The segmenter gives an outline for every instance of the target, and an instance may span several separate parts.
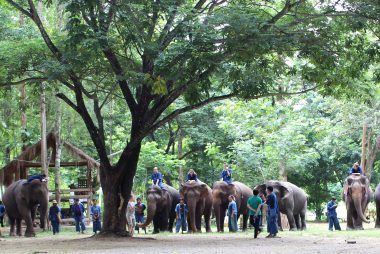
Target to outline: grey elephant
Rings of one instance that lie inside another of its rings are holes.
[[[358,174],[352,174],[346,178],[344,186],[344,193],[343,198],[346,204],[347,214],[347,230],[358,229],[363,229],[363,222],[369,223],[369,221],[365,218],[364,214],[368,204],[372,196],[372,191],[370,187],[369,179],[365,176]]]
[[[26,180],[20,180],[13,183],[8,187],[3,196],[3,202],[5,206],[7,215],[8,215],[10,224],[10,235],[15,237],[15,225],[17,229],[17,235],[21,237],[21,221],[24,220],[26,225],[25,237],[36,236],[33,227],[33,223],[38,204],[39,205],[40,213],[40,223],[41,228],[45,228],[47,219],[48,199],[48,192],[47,183],[37,179],[28,183]]]
[[[378,184],[375,190],[374,196],[376,207],[376,221],[375,226],[376,228],[380,228],[380,184]]]
[[[297,230],[302,230],[306,229],[306,223],[305,216],[306,218],[307,200],[307,195],[302,189],[295,185],[289,182],[271,180],[273,181],[268,181],[264,184],[254,187],[261,193],[266,194],[266,190],[267,186],[272,186],[278,200],[279,207],[279,211],[287,216],[291,232],[292,231]],[[279,228],[282,229],[280,214],[279,212],[278,222]]]

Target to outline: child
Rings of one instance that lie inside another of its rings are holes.
[[[93,231],[95,235],[98,232],[96,231],[101,231],[101,210],[100,206],[97,205],[97,200],[95,199],[93,199],[93,204],[90,209],[92,221],[93,221]]]
[[[190,169],[187,176],[187,181],[198,181],[197,175],[193,169]]]
[[[227,184],[231,184],[232,182],[232,170],[225,161],[224,164],[224,165],[221,175],[222,181],[226,182]]]
[[[163,183],[162,177],[163,179],[163,177],[161,173],[159,172],[158,167],[154,167],[152,177],[151,175],[152,183],[152,184],[158,186],[162,189],[164,188]]]
[[[49,219],[51,223],[53,231],[53,235],[58,234],[60,230],[61,214],[61,210],[59,206],[58,207],[57,202],[58,201],[54,200],[52,202],[53,205],[49,208]]]
[[[135,214],[135,206],[134,197],[135,196],[131,195],[129,201],[127,205],[127,210],[126,215],[128,226],[128,231],[131,237],[134,233],[134,229],[136,225]]]
[[[235,201],[235,197],[232,195],[229,196],[228,214],[228,220],[229,232],[237,232],[238,228],[237,223],[237,206]]]
[[[144,223],[144,212],[146,208],[145,204],[141,203],[141,198],[139,196],[136,200],[138,202],[135,205],[135,215],[136,223]],[[138,234],[139,232],[139,228],[137,225],[136,229],[138,230]],[[146,229],[144,226],[143,230],[145,231],[145,235],[146,233]]]
[[[177,204],[175,209],[176,215],[176,221],[177,219],[176,226],[176,233],[179,233],[179,231],[182,227],[182,233],[185,231],[187,231],[187,216],[188,210],[187,206],[184,202],[184,200],[182,197],[180,200],[180,203]]]

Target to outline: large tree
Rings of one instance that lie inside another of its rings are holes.
[[[64,0],[65,10],[66,28],[64,32],[46,28],[50,25],[47,20],[42,20],[36,7],[36,1],[6,0],[8,4],[30,19],[35,25],[49,52],[41,53],[43,63],[36,64],[32,70],[8,77],[6,84],[18,84],[17,76],[27,81],[48,81],[52,89],[57,89],[57,97],[61,99],[81,116],[97,151],[101,164],[100,177],[104,195],[104,232],[118,233],[125,232],[125,216],[126,201],[131,192],[143,139],[157,129],[184,113],[216,101],[237,96],[247,99],[304,92],[321,86],[325,92],[346,87],[356,77],[360,76],[361,65],[350,67],[352,76],[343,78],[346,69],[340,62],[353,44],[347,44],[347,39],[354,39],[360,35],[347,33],[353,28],[344,24],[344,11],[336,12],[334,1],[285,0],[281,1],[209,0],[134,0],[127,1],[107,0]],[[107,140],[104,121],[103,108],[112,97],[123,101],[130,120],[129,137],[117,161],[113,164],[107,156]],[[292,75],[303,82],[283,84],[281,76]],[[302,64],[296,68],[291,63],[293,58],[299,58]],[[177,107],[176,102],[180,97],[188,104]],[[44,1],[48,11],[54,1]]]

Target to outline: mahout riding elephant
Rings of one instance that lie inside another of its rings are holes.
[[[211,232],[210,223],[211,214],[212,208],[212,200],[213,200],[211,188],[206,184],[198,180],[199,181],[189,181],[185,183],[181,184],[180,194],[184,199],[188,207],[189,228],[193,232],[201,232],[201,224],[202,216],[204,216],[206,232]]]
[[[215,213],[217,225],[217,232],[224,232],[224,220],[228,206],[229,203],[228,198],[230,195],[234,195],[237,206],[238,214],[238,218],[243,214],[243,230],[246,230],[247,226],[248,214],[247,201],[249,197],[253,195],[253,191],[249,187],[244,184],[240,182],[234,181],[233,183],[229,184],[223,181],[218,181],[214,183],[212,191],[213,201],[213,208]]]
[[[3,196],[3,200],[9,220],[10,226],[10,235],[15,237],[15,225],[17,235],[21,237],[21,221],[24,220],[26,224],[25,237],[31,237],[35,236],[33,225],[33,223],[38,205],[39,205],[40,219],[40,227],[45,229],[47,220],[48,200],[48,193],[47,183],[37,179],[28,183],[26,180],[19,180],[13,183],[8,187]]]
[[[367,223],[371,222],[365,218],[364,214],[368,204],[372,196],[372,191],[370,187],[369,179],[365,176],[357,174],[352,174],[346,178],[344,185],[344,189],[343,198],[346,204],[347,214],[347,230],[358,229],[363,229],[363,221]]]
[[[269,185],[273,187],[273,191],[276,195],[278,202],[280,212],[278,216],[278,225],[280,229],[282,229],[280,213],[286,214],[288,220],[291,231],[297,230],[302,230],[306,229],[306,225],[305,218],[307,207],[307,195],[302,189],[295,185],[289,182],[272,180],[265,182],[267,183],[254,187],[261,193],[266,194],[266,189]]]
[[[375,226],[376,228],[380,228],[380,184],[378,184],[375,190],[374,196],[376,207],[376,221]]]
[[[165,189],[162,189],[158,186],[153,185],[148,188],[147,193],[147,217],[145,222],[138,227],[144,227],[148,226],[153,220],[154,229],[153,233],[158,233],[161,231],[167,231],[172,232],[173,224],[176,217],[175,210],[176,205],[179,203],[179,198],[180,196],[178,191],[169,185],[165,185]]]

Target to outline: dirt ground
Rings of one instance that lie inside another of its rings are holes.
[[[179,234],[137,235],[133,238],[107,238],[105,239],[93,238],[90,234],[80,235],[64,232],[58,236],[42,233],[35,238],[15,237],[10,237],[0,238],[0,253],[4,254],[29,253],[105,253],[109,254],[114,253],[130,253],[149,254],[158,253],[162,254],[199,253],[228,253],[232,254],[239,253],[263,253],[267,254],[276,253],[284,254],[291,253],[301,254],[302,253],[365,253],[376,254],[380,253],[380,242],[379,240],[380,232],[370,228],[369,231],[353,231],[349,232],[345,231],[333,233],[329,232],[325,232],[326,225],[312,225],[308,232],[280,232],[281,238],[270,239],[266,239],[264,233],[257,239],[253,239],[253,231],[232,234],[228,233],[219,234],[215,233],[209,234]],[[347,240],[357,242],[354,244],[347,244]],[[324,232],[319,230],[323,228]],[[3,234],[6,230],[2,230]]]

